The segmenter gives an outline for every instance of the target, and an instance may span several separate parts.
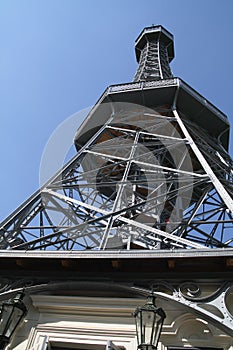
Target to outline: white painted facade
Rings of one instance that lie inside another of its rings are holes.
[[[9,350],[49,350],[56,349],[105,350],[108,342],[111,341],[115,346],[129,350],[137,350],[136,330],[132,314],[136,306],[145,304],[145,299],[125,298],[65,296],[35,294],[30,296],[27,301],[29,308],[29,312],[19,328],[11,342],[6,349]],[[157,299],[158,306],[162,306],[166,311],[167,317],[164,324],[158,350],[165,350],[170,347],[203,347],[211,349],[216,349],[233,350],[233,339],[204,320],[187,311],[184,306],[179,307],[171,302],[167,302]]]

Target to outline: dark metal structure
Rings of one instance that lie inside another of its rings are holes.
[[[46,184],[0,224],[0,250],[60,250],[65,251],[80,250],[189,249],[233,248],[233,212],[232,161],[228,153],[229,124],[226,116],[214,106],[179,78],[173,78],[169,64],[174,56],[173,36],[161,26],[152,26],[143,30],[136,41],[136,55],[139,65],[133,82],[108,87],[87,117],[75,136],[77,155]]]

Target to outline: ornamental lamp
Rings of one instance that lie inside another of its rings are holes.
[[[155,304],[155,295],[151,295],[147,297],[147,301],[145,305],[141,307],[137,307],[134,313],[136,328],[138,345],[138,349],[147,350],[153,350],[157,349],[158,342],[160,337],[164,320],[166,317],[166,315],[162,308],[157,308]]]
[[[20,292],[13,298],[7,301],[2,303],[0,311],[0,349],[4,349],[5,347],[9,342],[14,332],[26,314],[27,313],[27,309],[24,303],[23,302],[24,293]]]

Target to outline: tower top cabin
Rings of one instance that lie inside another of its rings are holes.
[[[135,42],[135,48],[136,58],[139,65],[136,73],[133,81],[141,81],[156,80],[172,78],[173,76],[169,64],[174,57],[174,50],[173,35],[163,27],[160,25],[153,26],[144,28],[138,37]]]

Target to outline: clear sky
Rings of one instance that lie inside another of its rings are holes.
[[[215,105],[227,115],[233,128],[233,66],[232,61],[233,43],[233,0],[65,0],[0,0],[0,155],[1,159],[0,188],[0,222],[39,187],[39,170],[41,157],[46,143],[57,126],[76,112],[95,103],[108,85],[132,81],[137,66],[134,51],[134,42],[142,29],[153,24],[161,24],[175,36],[175,58],[171,66],[174,76],[180,77]],[[232,140],[230,147],[232,155]]]

